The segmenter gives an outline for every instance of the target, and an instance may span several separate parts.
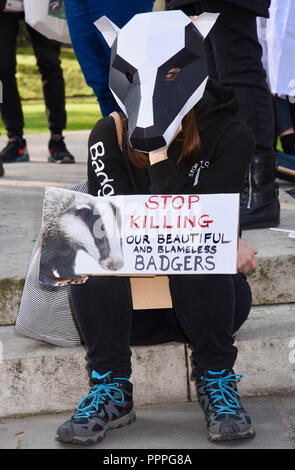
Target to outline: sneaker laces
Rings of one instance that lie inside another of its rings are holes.
[[[210,397],[218,415],[223,414],[236,414],[236,409],[240,408],[240,404],[237,398],[242,396],[230,385],[231,381],[237,383],[244,376],[230,372],[223,376],[227,369],[223,369],[222,371],[218,372],[208,371],[208,375],[209,374],[215,375],[212,378],[204,376],[202,377],[203,381],[208,383],[204,386],[210,393]],[[221,400],[224,404],[218,404]],[[215,377],[219,375],[222,377]],[[213,386],[215,388],[208,388]]]
[[[100,383],[95,385],[90,391],[88,395],[81,400],[77,407],[76,413],[73,417],[74,419],[79,418],[90,418],[92,414],[99,412],[100,405],[104,404],[107,398],[118,404],[123,404],[125,399],[123,391],[118,387],[118,383],[114,381],[113,383]],[[112,394],[112,392],[119,392],[121,396],[121,399],[116,399]],[[115,380],[124,380],[129,381],[125,378],[118,378]]]

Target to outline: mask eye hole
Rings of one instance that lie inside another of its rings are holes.
[[[165,81],[173,81],[177,76],[180,73],[181,69],[177,67],[173,67],[167,72],[165,77]]]
[[[127,71],[125,75],[126,75],[127,78],[130,83],[133,83],[133,75],[129,72]]]

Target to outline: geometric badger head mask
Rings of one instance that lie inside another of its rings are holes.
[[[137,150],[145,152],[152,152],[168,145],[173,137],[183,118],[195,105],[202,98],[208,78],[204,45],[204,39],[216,21],[218,14],[212,13],[204,13],[192,20],[180,10],[136,14],[121,30],[104,15],[95,24],[111,48],[111,59],[109,81],[109,86],[118,104],[128,119],[128,125],[131,147]]]

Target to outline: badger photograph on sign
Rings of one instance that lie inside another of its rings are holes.
[[[61,280],[75,280],[82,276],[117,275],[215,274],[236,274],[237,251],[239,194],[193,195],[143,195],[98,197],[58,188],[46,188],[44,201],[40,264],[40,283],[58,286]]]

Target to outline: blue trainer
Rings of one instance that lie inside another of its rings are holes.
[[[64,443],[79,444],[96,444],[104,438],[107,430],[124,426],[133,423],[136,417],[132,397],[133,385],[127,378],[113,378],[112,371],[102,375],[93,370],[91,381],[93,385],[88,395],[78,404],[75,415],[69,420],[58,427],[57,432],[56,440]]]
[[[236,384],[242,377],[242,375],[237,375],[231,370],[224,369],[220,371],[207,371],[195,380],[196,389],[200,405],[204,413],[206,419],[208,431],[208,441],[222,441],[253,438],[255,434],[250,418],[240,402],[241,395],[238,393]]]

